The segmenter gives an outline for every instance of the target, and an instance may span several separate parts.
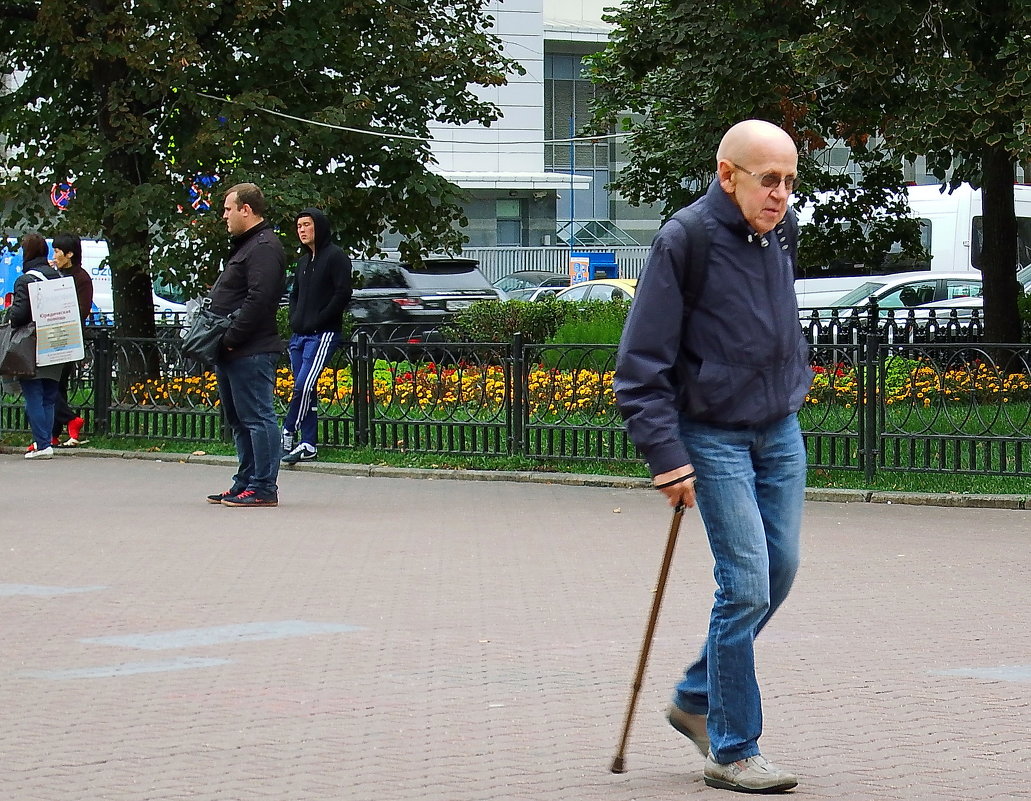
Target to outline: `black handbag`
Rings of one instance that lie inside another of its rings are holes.
[[[22,326],[15,327],[8,321],[0,324],[0,375],[21,378],[34,378],[37,370],[36,361],[37,336],[35,323],[31,321]]]
[[[212,365],[218,360],[224,335],[235,319],[236,311],[227,316],[218,314],[210,310],[207,299],[204,304],[195,312],[190,325],[183,337],[182,350],[185,355],[207,365]]]

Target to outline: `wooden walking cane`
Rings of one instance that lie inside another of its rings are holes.
[[[643,678],[669,571],[684,510],[684,505],[681,501],[675,507],[671,523],[665,552],[656,587],[635,677],[619,746],[611,766],[611,773],[625,773],[624,758],[631,724]]]

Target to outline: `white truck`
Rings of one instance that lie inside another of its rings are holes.
[[[938,185],[911,186],[907,188],[912,215],[922,221],[922,240],[931,257],[928,269],[932,272],[957,272],[978,274],[980,269],[981,222],[982,216],[980,191],[962,183],[953,193],[942,193]],[[846,276],[804,278],[796,280],[795,285],[799,306],[808,308],[830,305],[868,279],[868,274]],[[1018,234],[1018,262],[1015,269],[1031,264],[1031,186],[1018,185],[1014,187]],[[870,275],[913,270],[908,265],[897,270],[873,270]],[[805,210],[799,215],[800,224],[806,224],[812,213]]]

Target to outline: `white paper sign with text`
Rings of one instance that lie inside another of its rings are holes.
[[[74,283],[71,277],[33,282],[28,285],[30,303],[37,334],[37,366],[44,366],[82,360],[85,354],[82,329]]]

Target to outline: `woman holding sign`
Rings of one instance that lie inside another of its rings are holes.
[[[63,364],[38,367],[34,378],[20,378],[26,413],[34,439],[25,455],[27,459],[39,458],[48,460],[54,456],[51,442],[55,403],[59,390],[59,381]],[[29,295],[29,285],[37,281],[61,278],[60,274],[48,262],[48,247],[42,236],[34,233],[24,236],[20,242],[23,257],[22,274],[14,283],[13,301],[9,311],[9,318],[13,326],[22,326],[34,320]]]
[[[57,269],[61,275],[73,279],[78,305],[80,321],[85,324],[91,313],[93,305],[93,284],[89,274],[82,266],[82,245],[79,237],[69,233],[60,233],[53,238],[53,258],[50,265]],[[52,444],[59,447],[78,447],[83,441],[81,433],[85,420],[68,404],[68,390],[71,376],[76,365],[74,361],[64,362],[59,382],[59,395],[55,403],[54,424],[52,435]],[[60,434],[67,424],[69,437],[62,445],[60,442]]]

